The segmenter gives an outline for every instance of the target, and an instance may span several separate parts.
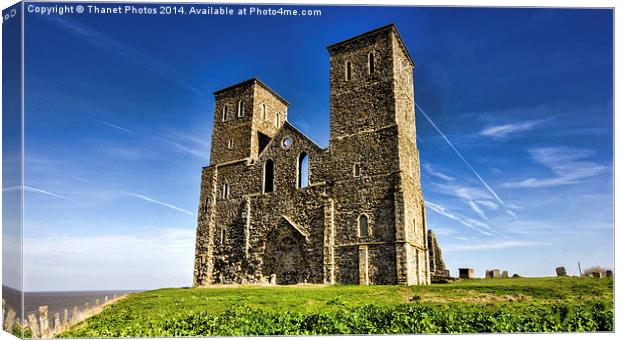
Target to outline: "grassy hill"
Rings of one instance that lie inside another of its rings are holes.
[[[613,329],[613,283],[611,279],[582,278],[525,278],[465,280],[449,284],[411,287],[395,286],[269,286],[244,286],[213,288],[187,288],[163,289],[133,294],[127,298],[105,308],[103,312],[75,326],[59,336],[67,337],[164,336],[287,334],[353,334],[509,332],[570,331],[609,331]]]

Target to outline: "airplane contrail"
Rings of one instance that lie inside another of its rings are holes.
[[[469,168],[475,175],[485,187],[495,198],[499,202],[505,207],[506,206],[502,199],[498,195],[487,183],[473,167],[456,148],[447,137],[431,119],[419,105],[416,102],[415,105],[434,128],[442,137],[453,150],[459,157]]]

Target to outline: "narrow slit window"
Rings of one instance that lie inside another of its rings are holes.
[[[363,214],[359,216],[358,221],[359,232],[359,236],[363,238],[368,237],[369,233],[368,217]]]
[[[233,139],[229,139],[228,142],[228,149],[232,149],[234,145],[234,143]]]
[[[238,117],[243,117],[244,115],[244,102],[243,100],[239,100],[238,105]]]
[[[229,185],[228,183],[224,183],[222,187],[221,196],[222,199],[226,199],[229,198],[230,194],[230,190]]]
[[[374,74],[375,70],[375,54],[374,52],[370,52],[368,56],[368,67],[369,73],[370,75]]]
[[[261,107],[261,116],[264,121],[266,118],[266,104],[262,104]]]
[[[278,112],[276,112],[276,116],[275,125],[278,129],[280,126],[280,113]]]
[[[352,72],[352,63],[349,61],[347,61],[345,65],[345,80],[347,81],[351,80]]]
[[[222,109],[222,121],[225,122],[229,120],[228,110],[228,106],[226,105],[224,105]]]
[[[274,184],[274,164],[273,160],[269,159],[265,162],[264,168],[263,189],[263,193],[266,193],[273,192]]]
[[[360,177],[361,175],[361,164],[359,163],[355,163],[353,173],[354,173],[354,177]]]
[[[306,188],[309,184],[309,155],[304,152],[300,154],[298,161],[297,174],[297,188]]]

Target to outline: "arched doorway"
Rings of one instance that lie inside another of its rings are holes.
[[[276,275],[276,283],[282,285],[288,285],[301,283],[308,279],[309,275],[307,260],[307,249],[305,237],[293,226],[283,218],[276,228],[269,233],[266,239],[263,267],[263,274],[267,276],[274,274]]]

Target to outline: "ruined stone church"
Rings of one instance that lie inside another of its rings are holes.
[[[217,284],[250,283],[295,284],[300,283],[351,284],[392,284],[413,285],[430,283],[429,254],[426,238],[425,208],[420,183],[420,165],[416,141],[413,75],[414,63],[395,26],[388,25],[327,47],[330,60],[330,130],[329,147],[322,148],[287,121],[288,102],[264,83],[254,78],[216,91],[210,165],[202,169],[194,268],[194,286]]]

